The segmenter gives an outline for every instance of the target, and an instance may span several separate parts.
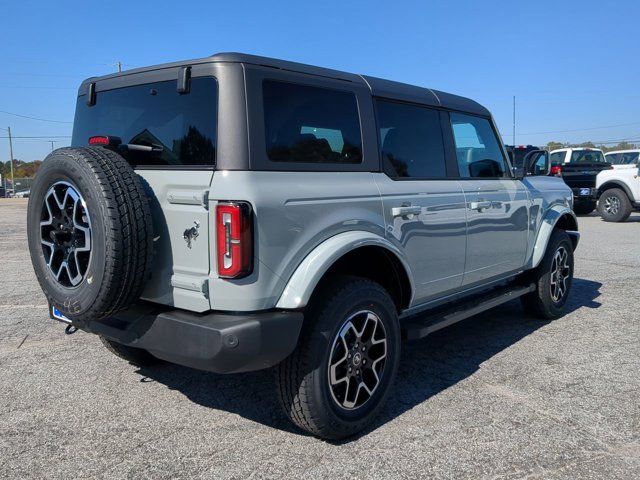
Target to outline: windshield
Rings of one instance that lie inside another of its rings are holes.
[[[597,150],[573,150],[570,160],[570,163],[607,163],[602,152]]]

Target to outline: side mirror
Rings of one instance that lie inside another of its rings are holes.
[[[549,153],[544,150],[533,150],[524,156],[524,169],[526,175],[535,176],[544,176],[549,175],[551,166],[550,163]]]

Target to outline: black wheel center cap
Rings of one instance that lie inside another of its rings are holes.
[[[355,367],[361,366],[360,365],[362,361],[362,355],[358,352],[354,354],[352,362]]]

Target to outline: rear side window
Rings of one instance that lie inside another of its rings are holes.
[[[576,150],[571,153],[570,163],[605,163],[606,161],[602,152],[593,150]]]
[[[379,137],[382,152],[384,172],[391,177],[428,178],[446,178],[445,156],[439,111],[433,109],[380,100],[376,100],[376,108]]]
[[[266,146],[268,158],[274,162],[355,164],[362,162],[362,144],[357,102],[355,94],[350,92],[284,82],[264,80],[263,87]]]
[[[175,80],[121,88],[97,93],[95,106],[86,106],[85,97],[78,98],[73,133],[72,146],[86,146],[90,137],[98,135],[118,136],[124,144],[156,146],[153,152],[123,149],[119,151],[132,166],[172,166],[177,167],[192,166],[214,166],[216,149],[217,83],[215,78],[192,78],[189,94],[179,94],[176,90],[177,84]]]

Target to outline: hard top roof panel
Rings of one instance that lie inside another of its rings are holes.
[[[113,78],[159,70],[199,64],[226,62],[231,63],[241,63],[298,72],[313,75],[334,78],[368,86],[371,90],[373,96],[378,96],[427,105],[444,107],[482,115],[490,115],[488,110],[473,100],[444,92],[388,80],[299,63],[254,55],[231,52],[218,53],[208,57],[162,64],[134,69],[98,77],[92,77],[83,81],[79,91],[83,93],[85,84]]]

